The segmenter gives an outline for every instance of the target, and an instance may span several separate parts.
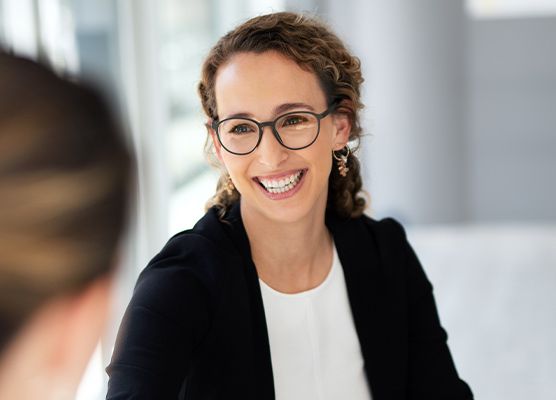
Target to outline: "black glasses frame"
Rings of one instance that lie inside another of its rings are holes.
[[[309,111],[294,111],[283,114],[270,121],[266,121],[260,122],[250,118],[243,118],[233,117],[224,119],[220,121],[218,120],[213,120],[211,124],[212,129],[215,131],[219,142],[224,149],[230,153],[236,155],[246,155],[252,153],[259,145],[262,139],[263,132],[265,127],[271,127],[272,132],[277,141],[284,147],[290,150],[299,150],[304,149],[312,145],[318,138],[320,131],[320,121],[334,111],[337,106],[337,102],[333,102],[323,113],[316,113]],[[276,128],[276,123],[281,119],[289,115],[295,115],[300,113],[305,113],[313,115],[317,120],[317,132],[313,140],[307,145],[300,147],[290,147],[285,144],[279,134]],[[259,136],[256,145],[249,152],[240,153],[229,150],[223,143],[220,137],[219,128],[223,122],[237,119],[248,120],[258,126]]]

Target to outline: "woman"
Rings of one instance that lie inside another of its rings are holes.
[[[53,72],[31,61],[0,53],[0,399],[47,399],[57,400],[74,399],[79,381],[102,332],[106,316],[118,240],[124,224],[129,186],[130,157],[112,117],[104,103],[95,92],[58,78]]]
[[[468,386],[459,379],[446,344],[446,335],[439,323],[431,287],[400,226],[392,219],[376,221],[362,215],[366,202],[360,197],[361,181],[358,162],[347,143],[359,140],[361,129],[359,122],[361,72],[359,62],[327,27],[313,19],[290,13],[277,13],[253,18],[222,37],[204,62],[199,90],[208,121],[209,141],[223,170],[211,207],[193,229],[174,236],[141,274],[123,322],[109,371],[109,399],[355,399],[472,399]]]

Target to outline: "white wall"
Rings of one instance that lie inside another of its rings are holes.
[[[540,18],[533,18],[468,21],[468,105],[467,126],[469,188],[468,199],[471,219],[482,221],[498,221],[502,220],[556,222],[556,16]]]
[[[362,60],[365,78],[364,101],[367,106],[364,126],[370,135],[364,142],[363,160],[366,186],[372,197],[371,214],[376,217],[391,215],[409,223],[437,223],[503,221],[556,221],[556,79],[556,17],[491,20],[473,20],[465,11],[463,0],[388,0],[355,0],[340,2],[324,0],[321,8],[325,17]]]
[[[462,58],[464,47],[464,10],[461,2],[430,0],[416,2],[400,0],[383,1],[377,0],[355,0],[346,2],[327,1],[326,17],[361,59],[365,75],[366,130],[371,136],[364,141],[365,180],[372,197],[372,214],[377,217],[391,215],[407,222],[456,222],[465,218],[464,192],[465,188],[463,145],[464,68]]]

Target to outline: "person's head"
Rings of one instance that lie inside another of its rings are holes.
[[[28,60],[0,53],[0,387],[6,391],[6,373],[27,368],[31,374],[35,368],[49,367],[44,376],[36,375],[36,379],[53,379],[43,387],[45,397],[56,383],[65,385],[69,391],[73,390],[101,333],[107,305],[107,296],[119,240],[126,218],[131,169],[131,157],[121,136],[119,127],[105,103],[95,91],[61,79],[47,68]],[[23,390],[26,382],[14,382]]]
[[[223,171],[216,193],[207,206],[218,206],[222,217],[230,206],[241,198],[262,211],[279,218],[283,218],[279,211],[288,200],[289,216],[296,218],[291,206],[297,207],[301,213],[320,203],[343,216],[358,217],[365,209],[365,200],[360,196],[361,182],[359,163],[354,154],[362,133],[359,116],[361,108],[360,87],[363,81],[359,60],[350,53],[340,39],[323,23],[313,18],[288,12],[280,12],[252,18],[222,37],[211,50],[202,66],[202,76],[198,88],[204,110],[209,120],[207,124],[210,135],[206,147],[207,155],[216,154]],[[348,158],[346,177],[342,176],[334,165],[333,151],[340,155],[350,141],[352,153]],[[277,131],[273,133],[272,127],[263,127],[263,135],[253,121],[239,120],[234,117],[246,117],[258,122],[271,121],[282,115],[294,111],[274,124]],[[279,209],[274,207],[277,198],[281,198]],[[299,181],[303,185],[298,189],[296,185]],[[280,188],[272,188],[273,183]]]

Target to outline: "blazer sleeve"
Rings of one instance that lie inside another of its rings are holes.
[[[446,400],[469,400],[474,398],[469,387],[458,375],[447,342],[447,334],[441,325],[433,293],[433,288],[426,275],[421,264],[407,239],[403,227],[396,221],[388,218],[393,229],[397,230],[401,243],[401,253],[405,270],[408,306],[408,374],[408,400]]]
[[[199,272],[211,257],[203,257],[207,252],[198,250],[208,247],[195,238],[176,238],[171,240],[158,256],[154,258],[141,274],[121,324],[111,362],[106,370],[109,375],[107,399],[113,400],[134,399],[176,399],[188,374],[189,365],[194,354],[196,346],[201,342],[210,325],[210,296],[202,276]]]

